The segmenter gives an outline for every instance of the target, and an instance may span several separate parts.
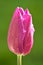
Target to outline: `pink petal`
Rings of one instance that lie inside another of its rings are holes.
[[[9,29],[8,36],[8,43],[9,49],[13,52],[17,54],[17,53],[21,53],[22,51],[23,46],[22,48],[23,44],[23,41],[24,35],[22,22],[20,15],[19,8],[17,8],[16,11],[15,11],[13,16],[12,19]],[[21,49],[20,50],[20,48],[21,48]]]
[[[33,30],[31,28],[29,32],[29,30],[26,32],[23,44],[23,55],[25,55],[29,54],[33,45]]]
[[[28,28],[30,28],[31,22],[32,24],[31,17],[33,16],[30,15],[28,10],[25,10],[25,15],[23,16],[24,18],[23,22],[24,28],[27,32]]]

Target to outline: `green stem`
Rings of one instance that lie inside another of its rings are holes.
[[[17,65],[22,65],[22,55],[17,55]]]

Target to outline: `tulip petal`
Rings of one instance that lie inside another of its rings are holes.
[[[25,15],[23,15],[24,20],[23,21],[24,28],[27,32],[28,29],[28,27],[29,29],[32,22],[31,19],[32,16],[30,15],[28,10],[26,8],[25,13]]]
[[[21,53],[22,51],[23,46],[22,48],[23,44],[23,41],[24,35],[22,22],[20,15],[19,8],[17,8],[16,11],[15,11],[13,16],[12,19],[9,30],[8,35],[8,43],[9,49],[13,52],[17,54],[17,53]],[[13,48],[13,49],[12,50],[12,48]]]
[[[33,31],[31,30],[29,31],[27,31],[24,38],[23,47],[23,55],[25,55],[29,54],[33,45]]]

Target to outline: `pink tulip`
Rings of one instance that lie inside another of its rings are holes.
[[[20,7],[17,7],[14,13],[9,27],[8,34],[8,46],[10,50],[11,51],[15,54],[22,54],[23,56],[29,54],[33,45],[33,40],[34,28],[32,22],[32,16],[28,10],[27,8],[25,11]]]

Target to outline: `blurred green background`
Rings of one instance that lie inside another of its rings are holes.
[[[34,40],[34,44],[30,54],[26,56],[23,57],[23,65],[43,65],[43,0],[0,0],[0,65],[17,65],[17,60],[16,62],[17,58],[16,55],[15,55],[11,52],[9,51],[7,43],[7,39],[8,29],[12,16],[13,12],[14,12],[15,8],[19,6],[24,8],[24,9],[28,8],[31,14],[32,14],[34,27],[35,27]]]

